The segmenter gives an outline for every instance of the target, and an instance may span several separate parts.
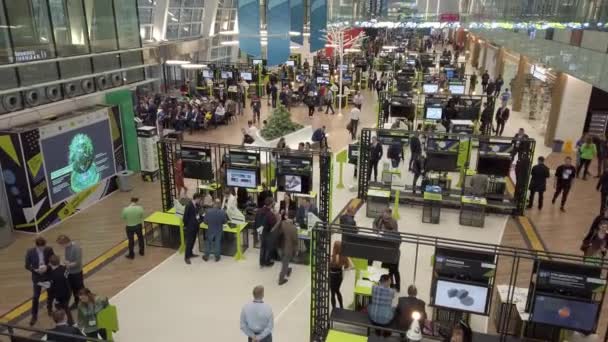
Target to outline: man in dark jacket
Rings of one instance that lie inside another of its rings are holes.
[[[499,95],[502,88],[504,84],[504,81],[501,74],[500,76],[500,73],[495,81],[495,91],[493,95],[495,96],[495,97]]]
[[[497,136],[502,136],[506,123],[508,120],[510,115],[510,111],[508,107],[504,104],[497,110],[495,118],[497,123],[496,129],[495,131]]]
[[[378,141],[377,137],[373,136],[372,139],[372,143],[370,147],[370,171],[368,175],[368,179],[371,179],[372,172],[374,175],[374,181],[378,182],[377,181],[378,171],[378,164],[381,159],[383,155],[383,150],[382,146]]]
[[[492,127],[493,113],[493,109],[489,102],[486,102],[485,105],[484,109],[481,115],[481,125],[480,129],[482,135],[490,135],[490,133],[493,129]]]
[[[69,306],[71,294],[71,290],[67,275],[66,267],[60,264],[60,258],[56,255],[52,255],[49,259],[49,267],[50,265],[49,275],[50,287],[48,292],[51,293],[56,303],[56,309],[59,310],[65,311],[67,318],[68,325],[73,325],[73,320]]]
[[[482,91],[485,92],[486,92],[486,90],[489,80],[490,77],[487,70],[482,74],[481,78],[482,80],[481,85],[482,83]]]
[[[208,209],[203,220],[207,226],[207,231],[205,248],[205,252],[203,256],[203,261],[208,261],[209,256],[212,252],[215,256],[215,262],[219,261],[221,256],[221,243],[223,231],[223,227],[227,222],[227,214],[221,207],[221,202],[219,199],[215,199],[213,208]]]
[[[493,97],[496,89],[496,84],[492,81],[490,80],[486,87],[486,93],[488,97]]]
[[[191,264],[190,258],[199,256],[192,252],[194,245],[200,229],[199,209],[200,207],[201,195],[198,193],[194,193],[192,200],[185,207],[183,218],[185,246],[185,260],[186,264]]]
[[[271,238],[271,233],[272,229],[277,222],[276,216],[272,211],[272,209],[274,202],[273,198],[265,198],[264,207],[258,209],[256,214],[254,227],[257,229],[262,226],[260,252],[260,257],[259,261],[260,267],[272,266],[274,263],[271,259],[273,248]]]
[[[410,143],[410,152],[411,154],[409,162],[408,170],[412,172],[413,162],[421,155],[422,151],[422,147],[418,132],[415,132],[410,138],[409,145]]]
[[[282,266],[280,271],[278,284],[282,285],[286,283],[291,274],[292,270],[288,263],[296,256],[298,249],[298,232],[296,226],[291,219],[287,218],[287,215],[283,211],[280,226],[279,227],[282,244],[282,253],[281,258]]]
[[[543,205],[543,197],[546,190],[546,184],[547,180],[550,176],[550,171],[548,167],[544,164],[544,157],[540,156],[542,157],[538,157],[538,163],[532,168],[531,173],[531,178],[529,187],[530,195],[527,207],[527,209],[531,209],[533,205],[535,193],[538,193],[539,196],[538,201],[538,210],[542,209]]]
[[[398,320],[400,328],[404,330],[408,330],[413,320],[412,316],[413,312],[418,312],[421,318],[420,318],[419,322],[423,323],[426,319],[426,313],[425,309],[426,303],[422,300],[417,298],[417,289],[414,285],[410,285],[407,290],[408,296],[399,298],[396,310],[396,316]]]
[[[606,202],[608,199],[608,168],[607,166],[602,174],[597,184],[596,188],[601,194],[601,200],[600,213],[604,213],[604,212],[606,208]]]
[[[33,289],[31,317],[30,325],[33,326],[37,321],[39,304],[39,300],[42,290],[41,283],[48,281],[49,258],[54,254],[52,247],[46,246],[46,240],[39,236],[35,241],[35,247],[28,250],[25,257],[25,269],[31,272],[31,277],[33,285]],[[53,299],[50,293],[47,302],[47,309],[49,314],[51,314]]]
[[[387,151],[387,157],[391,160],[391,164],[393,168],[397,168],[398,167],[403,154],[403,148],[400,142],[398,141],[394,141],[389,147]]]
[[[55,342],[80,342],[84,339],[80,339],[70,336],[66,336],[57,334],[53,334],[53,332],[57,333],[64,334],[79,336],[84,337],[82,331],[78,328],[68,323],[66,312],[62,310],[58,310],[53,312],[52,316],[55,323],[56,324],[54,328],[50,329],[45,340]]]

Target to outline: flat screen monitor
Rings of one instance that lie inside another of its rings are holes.
[[[210,79],[208,78],[213,78],[211,70],[202,70],[202,74],[203,78]]]
[[[452,94],[463,95],[465,92],[465,85],[463,84],[449,84],[449,90]]]
[[[228,168],[226,171],[226,186],[232,187],[257,188],[257,171],[255,170],[240,169]]]
[[[598,310],[598,303],[581,301],[576,300],[569,298],[565,298],[536,294],[533,305],[530,320],[536,323],[541,323],[576,331],[589,332],[593,331],[595,328]]]
[[[456,171],[458,168],[457,162],[458,154],[459,153],[453,152],[434,151],[432,152],[428,151],[425,166],[426,171],[447,172]]]
[[[436,93],[438,90],[438,84],[437,84],[428,83],[423,85],[423,89],[424,93]]]
[[[240,75],[245,81],[252,81],[252,73],[250,72],[241,72]]]
[[[409,65],[414,65],[416,64],[416,60],[408,60],[405,62]]]
[[[345,82],[350,82],[348,83],[352,82],[352,76],[350,75],[344,75],[342,79],[344,83]]]
[[[476,170],[478,174],[492,175],[496,176],[505,177],[509,176],[511,165],[511,161],[510,157],[494,156],[479,155],[477,162],[477,166]]]
[[[329,70],[329,65],[327,64],[321,64],[321,69],[324,70]]]
[[[317,77],[317,83],[320,84],[329,84],[329,82],[328,78],[324,77]]]
[[[193,160],[183,159],[183,173],[185,178],[194,179],[198,179],[204,181],[212,181],[214,178],[212,163],[209,161]]]
[[[340,66],[341,70],[343,71],[347,71],[348,69],[348,65],[343,64],[341,65]]]
[[[445,68],[444,70],[448,79],[454,78],[454,76],[455,70],[451,68]]]
[[[442,118],[442,112],[443,108],[441,107],[428,107],[426,108],[425,119],[430,120],[441,120]]]
[[[98,184],[116,174],[116,167],[113,141],[110,124],[107,113],[96,112],[78,119],[83,121],[81,125],[78,120],[63,120],[40,128],[40,143],[43,164],[48,186],[48,191],[51,204],[57,204],[80,192]]]
[[[295,66],[295,61],[291,60],[287,60],[285,64],[288,66],[293,67]]]
[[[278,177],[278,190],[281,191],[293,193],[310,193],[310,177],[303,175],[295,175],[285,174]]]
[[[434,297],[434,305],[440,307],[480,314],[485,314],[486,310],[488,295],[488,288],[484,286],[472,285],[464,283],[455,282],[438,279],[436,283]]]
[[[259,59],[255,59],[252,61],[253,65],[261,65],[263,64],[263,60]]]
[[[305,81],[305,76],[303,75],[296,75],[296,81],[301,83]]]
[[[233,73],[230,71],[221,71],[221,78],[224,79],[228,79],[233,77]]]

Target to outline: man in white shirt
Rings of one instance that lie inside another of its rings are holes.
[[[358,127],[358,124],[360,116],[360,110],[361,109],[356,106],[351,109],[350,116],[351,114],[350,127],[351,139],[356,139]]]
[[[253,290],[254,301],[246,304],[242,309],[240,319],[240,324],[241,330],[248,338],[248,342],[272,342],[272,333],[274,321],[272,310],[270,306],[263,302],[264,294],[264,286],[258,285]]]
[[[362,108],[363,97],[360,92],[361,91],[357,91],[356,95],[353,98],[353,104],[360,109]]]

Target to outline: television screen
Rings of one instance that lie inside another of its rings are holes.
[[[250,72],[241,72],[240,75],[245,81],[252,81],[252,73]]]
[[[327,78],[323,77],[317,77],[317,84],[329,84],[329,82]]]
[[[296,81],[301,83],[305,81],[305,76],[303,75],[296,75]]]
[[[532,322],[541,323],[577,331],[590,332],[594,330],[596,323],[598,308],[598,303],[579,301],[573,299],[556,297],[536,294],[530,317]]]
[[[116,174],[116,168],[113,141],[107,111],[100,111],[70,120],[61,121],[40,128],[40,144],[47,182],[49,186],[48,193],[52,204],[57,204],[82,191],[87,189]]]
[[[425,169],[428,171],[446,172],[455,171],[458,169],[457,161],[458,153],[452,152],[441,152],[435,151],[431,152],[429,151],[426,158]]]
[[[203,78],[213,78],[212,73],[210,70],[202,70],[202,74]]]
[[[295,192],[300,193],[302,190],[302,176],[292,175],[285,175],[284,178],[284,191],[287,192]]]
[[[263,64],[263,60],[259,59],[255,59],[252,61],[253,65],[259,65]]]
[[[291,60],[289,60],[284,63],[288,66],[292,66],[291,67],[295,66],[295,61]]]
[[[430,120],[441,120],[442,118],[442,112],[443,108],[441,107],[428,107],[427,106],[426,111],[425,119]]]
[[[226,172],[226,185],[230,187],[257,188],[258,184],[257,183],[256,170],[252,170],[238,169],[228,168]]]
[[[224,79],[228,79],[233,77],[233,75],[231,71],[221,71],[221,78]]]
[[[511,161],[510,157],[491,156],[479,155],[477,162],[477,173],[481,174],[498,176],[505,177],[509,176],[511,165]]]
[[[416,60],[408,60],[405,62],[409,65],[414,65],[416,64]]]
[[[425,84],[424,83],[423,88],[424,93],[436,93],[438,90],[438,84]]]
[[[214,178],[212,163],[209,161],[191,160],[183,159],[183,174],[185,178],[193,179],[197,179],[205,181],[212,181]]]
[[[329,70],[329,65],[327,64],[321,64],[321,69],[324,70]]]
[[[465,93],[465,85],[463,84],[450,84],[449,86],[449,90],[452,94],[456,94],[461,95]]]
[[[479,286],[443,280],[440,279],[436,282],[434,298],[434,304],[435,306],[476,313],[481,314],[485,314],[488,294],[488,288],[483,286]]]
[[[454,69],[449,68],[445,68],[445,72],[448,79],[450,79],[454,77]]]

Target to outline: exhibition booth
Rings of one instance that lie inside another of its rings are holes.
[[[315,247],[312,259],[311,341],[323,341],[337,331],[366,336],[376,329],[407,337],[409,341],[432,340],[444,341],[459,322],[464,322],[473,329],[473,341],[522,341],[526,339],[562,341],[567,332],[594,333],[600,328],[598,324],[606,288],[606,272],[608,265],[602,260],[584,260],[579,256],[556,253],[539,253],[527,249],[487,244],[429,236],[396,232],[387,234],[368,228],[318,223],[312,234]],[[404,277],[418,288],[419,298],[427,303],[426,307],[414,309],[419,313],[405,322],[397,317],[388,326],[378,326],[371,322],[364,308],[344,309],[329,307],[330,284],[328,279],[332,246],[336,240],[341,240],[342,256],[352,258],[356,274],[355,284],[343,283],[342,292],[352,288],[356,296],[371,297],[372,287],[378,283],[379,275],[390,273],[384,265],[399,264]],[[361,290],[364,286],[370,288],[367,292]]]

